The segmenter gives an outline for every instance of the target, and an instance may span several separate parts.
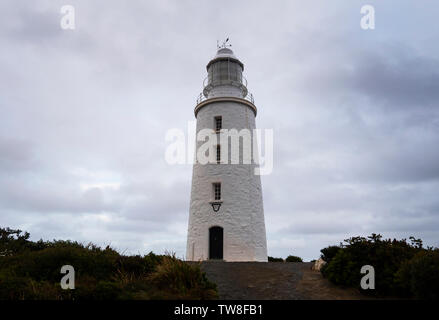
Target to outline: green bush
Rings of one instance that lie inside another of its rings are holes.
[[[431,293],[431,289],[426,285],[427,281],[434,281],[438,275],[438,267],[434,273],[433,268],[427,268],[428,264],[434,265],[434,257],[426,254],[427,250],[422,247],[422,241],[411,237],[411,244],[404,239],[400,240],[392,239],[383,240],[381,235],[373,234],[367,238],[361,237],[355,237],[345,240],[346,244],[342,244],[338,247],[333,246],[321,250],[323,259],[329,262],[321,270],[322,274],[332,282],[337,285],[360,288],[360,281],[364,275],[360,273],[361,267],[365,265],[373,265],[375,272],[375,290],[362,291],[365,293],[388,296],[426,296],[424,292],[419,294],[423,289]]]
[[[164,256],[162,263],[158,265],[156,270],[148,276],[148,280],[161,291],[154,298],[179,299],[210,299],[217,298],[216,285],[208,281],[205,274],[201,270],[199,265],[192,265],[178,259],[173,255]]]
[[[356,287],[360,284],[360,271],[362,264],[354,259],[350,251],[340,250],[336,255],[336,256],[332,258],[330,263],[326,264],[321,270],[322,274],[326,277],[332,282],[337,285]]]
[[[93,298],[97,300],[113,300],[117,299],[121,292],[123,288],[119,283],[110,281],[102,281],[98,282],[94,290],[93,294]]]
[[[268,256],[268,262],[284,262],[283,258],[277,258]]]
[[[26,232],[24,233],[20,230],[15,230],[8,228],[0,228],[0,256],[8,256],[16,253],[21,252],[31,247],[31,242],[27,239],[29,239],[30,234]]]
[[[163,258],[164,257],[156,255],[151,252],[147,255],[143,256],[138,255],[134,256],[120,256],[117,260],[117,268],[120,272],[131,275],[138,276],[151,273],[155,270],[156,266],[162,262]]]
[[[404,295],[411,295],[417,299],[424,299],[435,300],[439,299],[439,249],[434,250],[430,249],[428,250],[424,250],[418,253],[411,259],[403,264],[396,275],[396,280]]]
[[[291,255],[289,256],[284,260],[287,262],[303,262],[302,258],[295,256]]]
[[[21,277],[28,277],[38,281],[48,281],[55,282],[60,280],[60,268],[64,265],[70,265],[74,266],[76,274],[80,278],[84,273],[99,280],[104,280],[111,276],[116,270],[116,264],[119,254],[115,251],[111,249],[99,250],[94,247],[88,246],[80,248],[75,246],[71,247],[67,246],[57,247],[56,246],[37,251],[26,251],[20,254],[3,257],[0,261],[0,268],[4,270],[10,270],[12,274]]]
[[[328,247],[321,249],[321,257],[325,262],[329,263],[335,256],[341,248],[340,246],[328,246]]]
[[[217,296],[215,284],[209,282],[198,266],[192,266],[172,256],[158,256],[151,252],[144,256],[124,256],[107,246],[103,249],[93,244],[84,245],[79,243],[70,241],[34,242],[28,240],[29,234],[9,229],[0,229],[0,266],[0,300],[97,300],[166,298],[179,299],[211,299]],[[75,270],[75,290],[61,290],[60,281],[63,276],[60,272],[62,265],[72,265]]]

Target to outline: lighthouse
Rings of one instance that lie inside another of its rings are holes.
[[[190,261],[216,260],[233,261],[267,261],[267,249],[261,180],[255,169],[257,165],[254,149],[257,148],[254,130],[257,111],[252,94],[247,90],[247,81],[243,75],[244,65],[233,53],[226,41],[219,47],[215,56],[206,64],[207,76],[203,84],[203,90],[197,100],[195,110],[197,139],[195,153],[199,152],[205,142],[200,137],[201,131],[212,132],[216,144],[208,150],[209,156],[213,161],[202,163],[196,158],[193,169],[188,230],[186,259]],[[238,142],[238,149],[234,148],[232,141]],[[249,140],[253,142],[249,150]],[[233,153],[235,149],[240,152]]]

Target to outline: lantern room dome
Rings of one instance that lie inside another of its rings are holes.
[[[244,66],[242,62],[236,57],[231,49],[226,47],[227,48],[222,47],[224,48],[219,48],[216,54],[211,61],[207,64],[206,69],[209,69],[210,65],[215,62],[224,60],[229,61],[235,62],[239,64],[241,67],[243,71],[244,67]]]
[[[227,57],[237,59],[233,52],[230,48],[220,48],[217,52],[217,53],[214,58],[214,59],[222,57]]]

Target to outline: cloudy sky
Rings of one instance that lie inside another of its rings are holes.
[[[433,1],[351,1],[176,1],[2,0],[0,4],[0,225],[29,231],[33,240],[69,239],[112,246],[125,253],[139,253],[173,251],[182,258],[185,253],[192,167],[188,165],[169,165],[165,162],[166,132],[172,128],[186,130],[206,73],[205,66],[216,50],[216,41],[230,36],[234,52],[245,63],[245,75],[258,108],[257,127],[274,130],[274,171],[262,179],[269,256],[299,255],[309,260],[318,257],[320,249],[352,236],[380,233],[387,237],[419,237],[428,245],[439,246],[439,56],[438,25],[439,5]],[[76,8],[76,30],[62,30],[60,8],[67,3]],[[375,30],[360,29],[361,7],[366,4],[374,5],[376,12]]]

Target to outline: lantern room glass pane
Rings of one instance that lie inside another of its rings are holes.
[[[238,63],[228,60],[222,60],[214,63],[210,65],[208,72],[208,76],[209,84],[221,82],[230,80],[235,81],[242,82],[242,67]]]

